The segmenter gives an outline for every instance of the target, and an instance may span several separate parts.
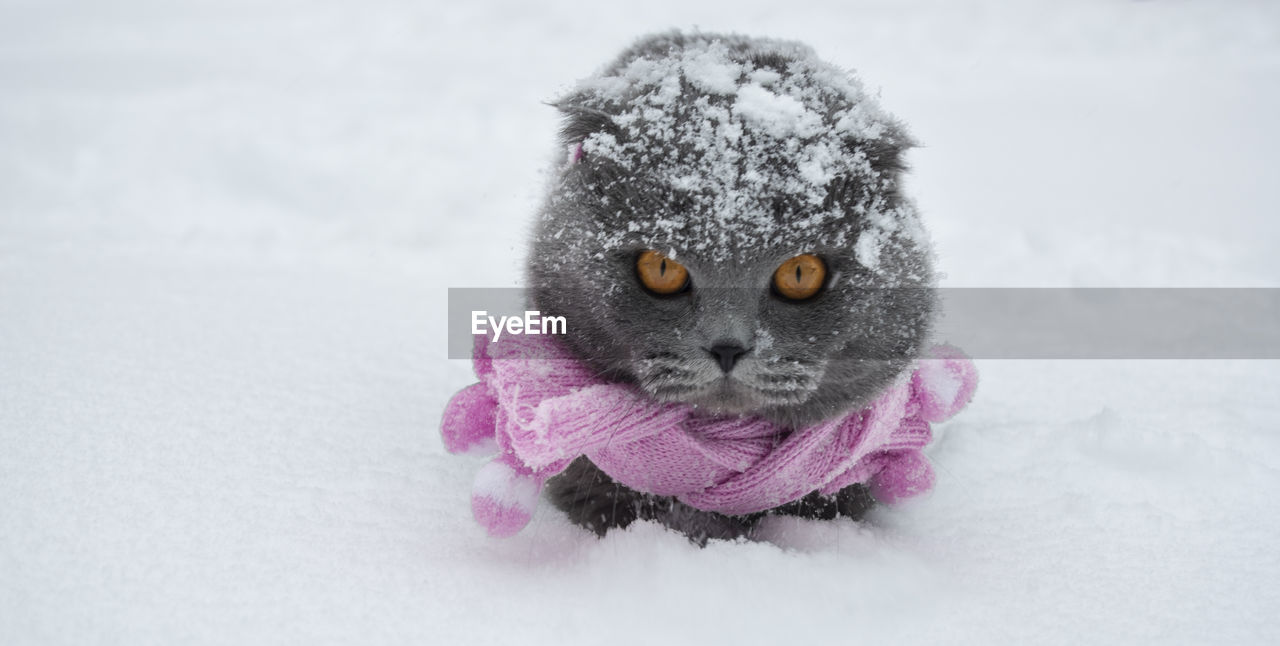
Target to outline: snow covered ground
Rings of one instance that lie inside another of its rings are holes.
[[[805,39],[827,59],[855,68],[926,146],[913,152],[912,189],[935,236],[948,286],[1279,286],[1280,7],[1268,2],[797,2],[493,3],[4,0],[0,19],[0,643],[950,643],[1275,643],[1280,640],[1280,501],[1280,364],[1263,361],[982,361],[978,399],[941,432],[931,451],[940,482],[928,498],[877,512],[867,524],[776,522],[766,542],[695,546],[645,523],[596,541],[545,507],[520,536],[489,540],[469,516],[468,492],[477,461],[444,454],[436,426],[447,396],[472,381],[467,362],[445,359],[445,288],[518,284],[525,235],[557,124],[547,101],[642,32],[677,26]]]

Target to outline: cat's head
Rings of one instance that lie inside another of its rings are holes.
[[[642,41],[556,104],[567,115],[562,134],[565,151],[535,231],[528,267],[532,306],[568,321],[567,341],[582,359],[609,378],[632,382],[659,400],[688,402],[715,414],[760,414],[792,427],[836,416],[873,398],[916,356],[930,328],[934,307],[929,246],[912,205],[898,191],[907,136],[848,73],[819,61],[801,44],[728,36],[663,34]]]

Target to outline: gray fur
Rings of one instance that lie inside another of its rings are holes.
[[[903,151],[912,144],[903,129],[839,70],[816,59],[808,48],[794,43],[725,35],[664,33],[643,39],[555,104],[566,116],[561,134],[566,150],[586,142],[582,161],[559,163],[535,230],[528,262],[531,305],[545,314],[567,317],[569,343],[580,358],[610,379],[633,384],[657,400],[687,402],[714,414],[762,415],[789,429],[811,424],[865,405],[908,366],[926,340],[934,314],[933,273],[929,248],[910,203],[899,190]],[[646,88],[596,91],[642,61],[666,61],[710,43],[748,74],[760,69],[778,73],[772,88],[790,87],[822,121],[824,129],[783,140],[753,130],[715,150],[689,134],[707,114],[729,114],[735,95],[708,93],[681,77],[677,98],[658,105],[652,134],[634,119]],[[586,463],[550,483],[550,497],[578,523],[598,530],[650,516],[702,539],[735,533],[738,522],[689,509],[623,488]],[[773,273],[784,260],[802,253],[815,253],[828,264],[828,284],[818,296],[798,304],[778,297],[770,288]],[[674,296],[654,297],[638,283],[634,267],[636,256],[645,249],[660,250],[689,268],[692,288]],[[820,186],[778,181],[801,173],[795,146],[819,146],[843,152],[823,169],[831,178]],[[728,342],[749,349],[727,375],[709,348]],[[834,128],[838,118],[853,113],[866,116],[862,130]],[[855,250],[866,239],[876,243],[870,255]],[[858,488],[844,498],[862,500],[866,492]],[[670,513],[643,512],[665,506]],[[752,181],[764,172],[771,181]]]

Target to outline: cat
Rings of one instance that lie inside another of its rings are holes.
[[[555,169],[534,229],[527,265],[530,307],[569,322],[565,340],[579,359],[608,379],[629,383],[656,400],[689,403],[709,415],[759,415],[789,430],[832,418],[865,405],[908,367],[927,341],[936,309],[931,247],[914,206],[899,190],[905,151],[914,144],[899,121],[883,111],[850,73],[819,60],[811,49],[799,43],[726,34],[668,32],[644,37],[553,104],[564,117]],[[599,534],[644,518],[683,532],[696,542],[747,535],[764,514],[860,518],[874,502],[863,485],[854,485],[829,498],[815,494],[766,512],[741,517],[702,511],[669,498],[631,490],[613,481],[584,457],[547,483],[547,496],[571,521]]]

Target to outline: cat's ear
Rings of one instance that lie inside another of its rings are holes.
[[[875,177],[896,183],[901,173],[907,169],[905,158],[906,151],[917,145],[899,124],[893,124],[877,138],[866,138],[850,136],[844,139],[844,145],[851,154],[864,156]],[[824,207],[828,207],[858,199],[868,178],[849,175],[842,175],[828,182]]]
[[[579,145],[592,134],[603,132],[607,132],[616,136],[622,133],[613,120],[610,114],[602,110],[585,106],[571,95],[550,104],[561,112],[562,122],[559,135],[562,144],[568,146]]]
[[[860,152],[865,155],[872,169],[882,176],[895,176],[908,168],[904,158],[906,151],[918,145],[905,131],[901,125],[894,124],[878,137],[872,138],[849,137],[845,139],[845,144],[851,152]]]

